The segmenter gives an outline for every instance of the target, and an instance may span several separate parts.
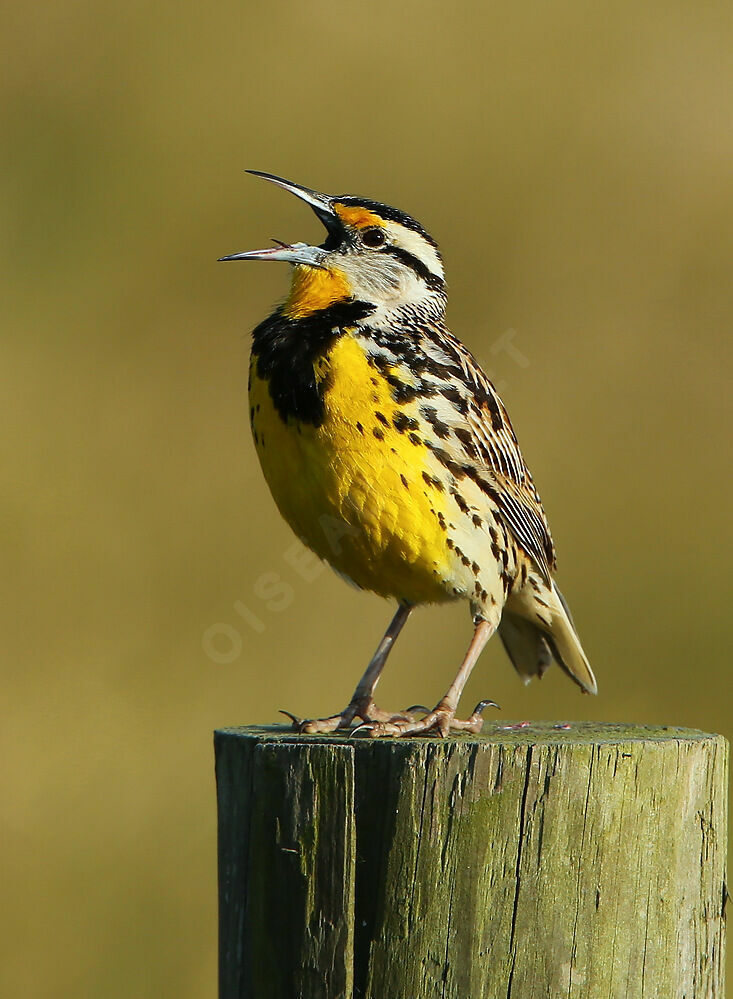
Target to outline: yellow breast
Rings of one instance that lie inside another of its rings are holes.
[[[323,416],[319,426],[282,417],[273,404],[267,381],[258,375],[255,356],[251,369],[250,396],[253,434],[262,469],[280,511],[299,537],[323,558],[358,585],[382,595],[417,603],[451,599],[445,582],[450,574],[451,554],[445,543],[446,496],[433,472],[430,455],[418,432],[403,427],[386,378],[371,366],[359,341],[346,332],[314,364],[315,378],[321,389]]]

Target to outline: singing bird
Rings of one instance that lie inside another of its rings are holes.
[[[322,245],[287,244],[225,256],[220,259],[285,261],[294,266],[287,299],[253,331],[249,389],[252,434],[262,469],[279,510],[300,539],[353,585],[396,601],[398,609],[346,708],[331,717],[292,721],[301,732],[322,733],[350,728],[356,720],[372,737],[481,730],[485,701],[465,721],[455,717],[460,696],[474,664],[496,630],[523,681],[544,673],[553,660],[586,692],[596,693],[596,683],[565,602],[553,578],[557,558],[545,513],[501,398],[472,355],[445,325],[446,289],[442,259],[437,244],[420,223],[402,211],[363,197],[326,195],[271,174],[248,171],[295,195],[311,207],[328,233]],[[451,685],[436,706],[389,713],[376,707],[373,694],[389,651],[415,605],[468,600],[474,625],[473,639]]]

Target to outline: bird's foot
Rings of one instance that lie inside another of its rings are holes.
[[[401,712],[385,711],[377,707],[372,698],[361,698],[350,703],[344,711],[333,716],[314,719],[302,719],[287,711],[280,711],[292,720],[293,730],[305,734],[322,734],[350,730],[353,722],[359,719],[358,730],[364,725],[377,725],[416,721],[415,712],[427,711],[428,709],[418,705]]]
[[[452,731],[470,732],[476,734],[480,733],[483,723],[482,712],[488,706],[499,707],[493,700],[483,700],[478,704],[469,718],[465,720],[457,719],[454,710],[440,702],[433,710],[427,712],[422,719],[406,717],[364,722],[358,729],[367,733],[370,738],[399,737],[414,735],[439,735],[444,738]]]

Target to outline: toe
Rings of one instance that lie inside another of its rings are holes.
[[[479,715],[472,715],[469,719],[465,720],[455,719],[451,719],[450,728],[455,731],[459,731],[468,732],[474,734],[479,734],[482,730],[484,719]]]
[[[321,734],[334,732],[340,727],[342,719],[340,715],[335,717],[309,720],[301,722],[298,731],[303,734]]]
[[[398,737],[403,734],[403,723],[396,721],[375,721],[364,726],[367,734],[371,739],[390,737]]]

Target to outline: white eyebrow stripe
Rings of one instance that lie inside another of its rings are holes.
[[[439,253],[433,246],[418,233],[405,227],[399,223],[388,221],[386,225],[387,230],[393,238],[396,245],[406,250],[423,263],[435,275],[444,280],[444,270]]]

